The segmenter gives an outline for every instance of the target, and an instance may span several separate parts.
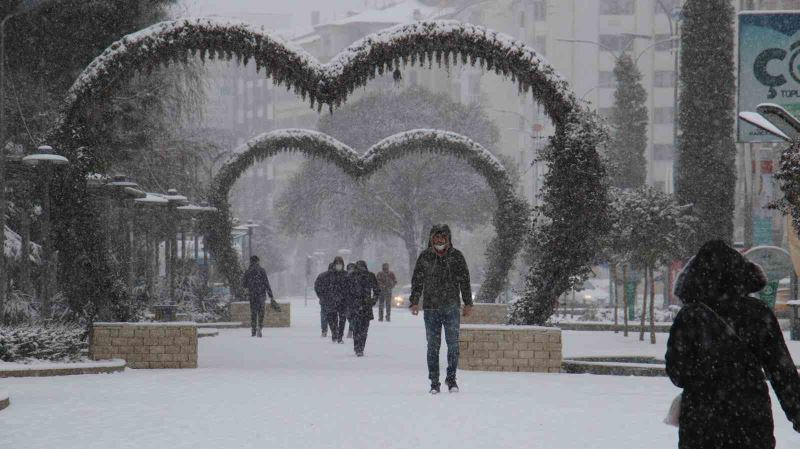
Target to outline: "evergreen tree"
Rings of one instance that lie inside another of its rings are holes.
[[[622,54],[617,60],[614,70],[614,74],[617,81],[616,89],[614,93],[614,105],[611,118],[612,130],[612,137],[608,151],[609,173],[612,186],[623,189],[632,189],[644,185],[646,178],[646,163],[645,152],[647,144],[647,132],[648,118],[646,105],[647,93],[641,84],[642,74],[629,54]]]
[[[698,217],[697,232],[689,239],[688,250],[692,253],[712,237],[732,241],[735,183],[735,160],[736,150],[733,134],[735,116],[734,41],[734,9],[729,0],[688,0],[683,10],[685,18],[683,29],[681,59],[681,89],[679,122],[682,133],[678,150],[676,190],[679,204],[693,204],[693,213]]]

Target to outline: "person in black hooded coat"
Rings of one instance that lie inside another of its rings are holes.
[[[773,449],[775,445],[772,411],[766,379],[770,381],[784,411],[796,430],[800,432],[800,377],[789,353],[775,315],[763,301],[746,295],[763,289],[767,280],[761,269],[722,241],[714,239],[704,245],[679,276],[676,282],[675,293],[685,304],[672,324],[666,355],[666,370],[672,382],[683,390],[679,422],[679,449]]]
[[[353,284],[350,286],[355,289],[354,294],[352,298],[351,313],[354,343],[354,351],[358,357],[363,357],[370,323],[374,318],[373,308],[377,301],[380,294],[380,290],[375,274],[369,271],[365,261],[359,260],[356,264],[356,268],[353,274]]]

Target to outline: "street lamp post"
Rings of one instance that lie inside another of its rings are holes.
[[[149,223],[145,225],[145,263],[144,267],[145,279],[145,286],[148,297],[152,294],[154,276],[157,276],[158,240],[151,238],[150,228]],[[153,193],[146,193],[145,197],[134,199],[134,206],[145,209],[154,210],[166,208],[170,202],[161,196]],[[155,246],[155,251],[150,250]]]
[[[163,197],[168,200],[169,213],[168,222],[168,232],[165,259],[169,286],[168,289],[170,302],[174,304],[175,282],[175,268],[177,256],[177,228],[176,224],[177,218],[177,208],[188,204],[188,198],[178,193],[177,189],[169,189]]]
[[[52,279],[51,261],[50,216],[50,199],[51,165],[63,165],[69,162],[67,158],[56,154],[50,146],[44,145],[38,147],[37,152],[23,158],[23,163],[33,166],[44,166],[43,187],[43,199],[42,244],[43,248],[42,259],[45,280],[42,284],[42,316],[49,317],[50,313],[50,299]]]
[[[252,238],[254,229],[260,227],[261,225],[257,223],[252,220],[248,220],[246,226],[248,230],[248,260],[253,256],[252,247]]]
[[[113,177],[111,181],[104,186],[112,191],[112,196],[119,201],[120,207],[118,218],[119,222],[119,228],[123,235],[121,250],[126,253],[127,273],[126,284],[129,294],[133,295],[135,266],[134,255],[134,241],[132,221],[134,217],[126,216],[127,204],[127,200],[133,200],[146,198],[147,194],[143,191],[139,189],[139,185],[124,175],[118,174]]]

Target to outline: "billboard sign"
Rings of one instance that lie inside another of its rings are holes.
[[[766,12],[748,11],[739,13],[738,20],[739,27],[738,90],[738,112],[755,111],[758,105],[764,103],[773,103],[781,106],[794,116],[800,119],[800,11],[772,11]],[[737,119],[738,141],[746,143],[761,142],[778,142],[782,140],[750,124]]]

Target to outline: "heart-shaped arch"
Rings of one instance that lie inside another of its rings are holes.
[[[539,257],[529,274],[523,307],[518,309],[517,321],[541,324],[549,317],[556,300],[576,279],[583,276],[601,245],[601,237],[607,228],[605,171],[595,148],[604,142],[605,128],[579,106],[567,82],[533,49],[507,35],[481,27],[454,21],[430,21],[398,26],[370,35],[351,45],[327,64],[321,64],[313,57],[276,36],[244,24],[233,24],[210,19],[183,19],[154,25],[115,42],[88,66],[70,89],[53,131],[48,137],[77,166],[61,182],[55,206],[71,216],[89,216],[82,186],[86,172],[97,169],[96,150],[84,141],[82,130],[91,126],[90,107],[138,70],[149,70],[158,65],[186,61],[189,55],[199,53],[201,57],[235,58],[245,64],[251,60],[277,83],[284,84],[320,108],[326,104],[332,109],[344,102],[351,92],[377,75],[406,64],[477,64],[511,78],[523,93],[531,92],[556,126],[556,132],[543,156],[551,169],[545,178],[538,224],[533,230],[531,242]],[[98,248],[97,239],[78,233],[83,239],[57,238],[66,260],[83,257],[102,265],[106,255]],[[67,220],[59,222],[61,234],[75,234]],[[80,292],[97,296],[96,303],[104,301],[107,292]],[[64,275],[69,279],[82,278],[72,271]]]
[[[426,152],[438,152],[454,156],[464,160],[484,177],[497,198],[498,204],[494,222],[498,235],[493,244],[498,245],[501,250],[490,252],[489,266],[494,268],[488,272],[478,296],[479,301],[492,301],[497,297],[504,285],[509,271],[520,247],[516,244],[515,230],[526,228],[527,208],[524,200],[516,195],[505,168],[495,156],[477,143],[462,135],[446,131],[421,129],[404,132],[388,137],[372,147],[362,156],[348,146],[329,136],[319,132],[299,129],[288,129],[264,133],[252,139],[236,150],[237,155],[222,167],[214,180],[211,202],[219,211],[205,223],[210,249],[216,256],[227,280],[234,289],[238,288],[242,272],[237,255],[232,247],[230,238],[232,227],[228,198],[230,190],[243,173],[255,163],[280,153],[289,151],[298,152],[310,157],[326,160],[336,165],[356,180],[370,176],[389,162],[415,153]]]

